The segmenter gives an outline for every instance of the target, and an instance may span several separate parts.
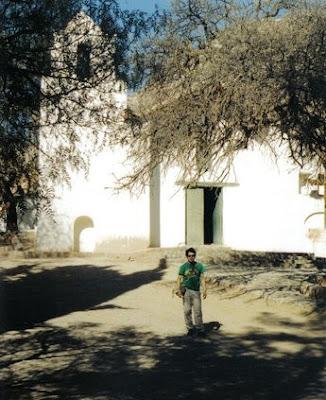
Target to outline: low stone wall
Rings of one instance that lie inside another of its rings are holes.
[[[229,273],[212,269],[209,270],[207,279],[209,284],[212,289],[231,296],[249,295],[253,298],[261,298],[278,303],[292,303],[307,309],[311,310],[312,307],[325,305],[326,299],[326,275],[321,272],[292,272],[286,271],[282,272],[255,270],[251,271],[245,270]]]

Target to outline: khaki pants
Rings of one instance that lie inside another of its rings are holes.
[[[202,312],[201,305],[201,299],[200,292],[189,289],[186,289],[183,299],[184,315],[186,327],[188,330],[193,328],[195,324],[196,329],[203,330]],[[192,310],[194,317],[194,324],[193,323],[192,314]]]

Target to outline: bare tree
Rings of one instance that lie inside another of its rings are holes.
[[[147,86],[135,96],[127,117],[133,125],[133,135],[129,137],[130,156],[138,167],[122,184],[127,186],[147,183],[154,167],[160,163],[164,169],[174,165],[181,167],[184,179],[191,180],[202,176],[209,168],[222,178],[238,151],[246,148],[255,142],[264,143],[272,147],[283,142],[287,144],[292,160],[302,166],[307,163],[314,164],[317,170],[326,165],[325,101],[326,97],[325,62],[326,9],[324,4],[300,4],[287,1],[246,2],[243,9],[229,8],[230,13],[221,15],[220,25],[204,46],[199,46],[186,36],[172,34],[169,29],[166,36],[161,35],[152,45],[158,55],[155,62],[149,58],[149,77]],[[186,6],[191,4],[191,0],[177,3]],[[217,2],[202,2],[213,4]]]

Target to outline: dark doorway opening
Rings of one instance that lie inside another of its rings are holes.
[[[218,232],[219,226],[218,228],[219,223],[218,218],[218,200],[221,193],[221,188],[213,187],[208,188],[204,188],[204,244],[210,244],[218,242]]]

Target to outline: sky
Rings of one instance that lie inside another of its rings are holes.
[[[151,13],[155,10],[155,4],[157,5],[159,9],[161,9],[168,8],[170,0],[119,0],[120,5],[122,9],[129,9],[131,10],[135,9],[139,9],[146,12]]]

